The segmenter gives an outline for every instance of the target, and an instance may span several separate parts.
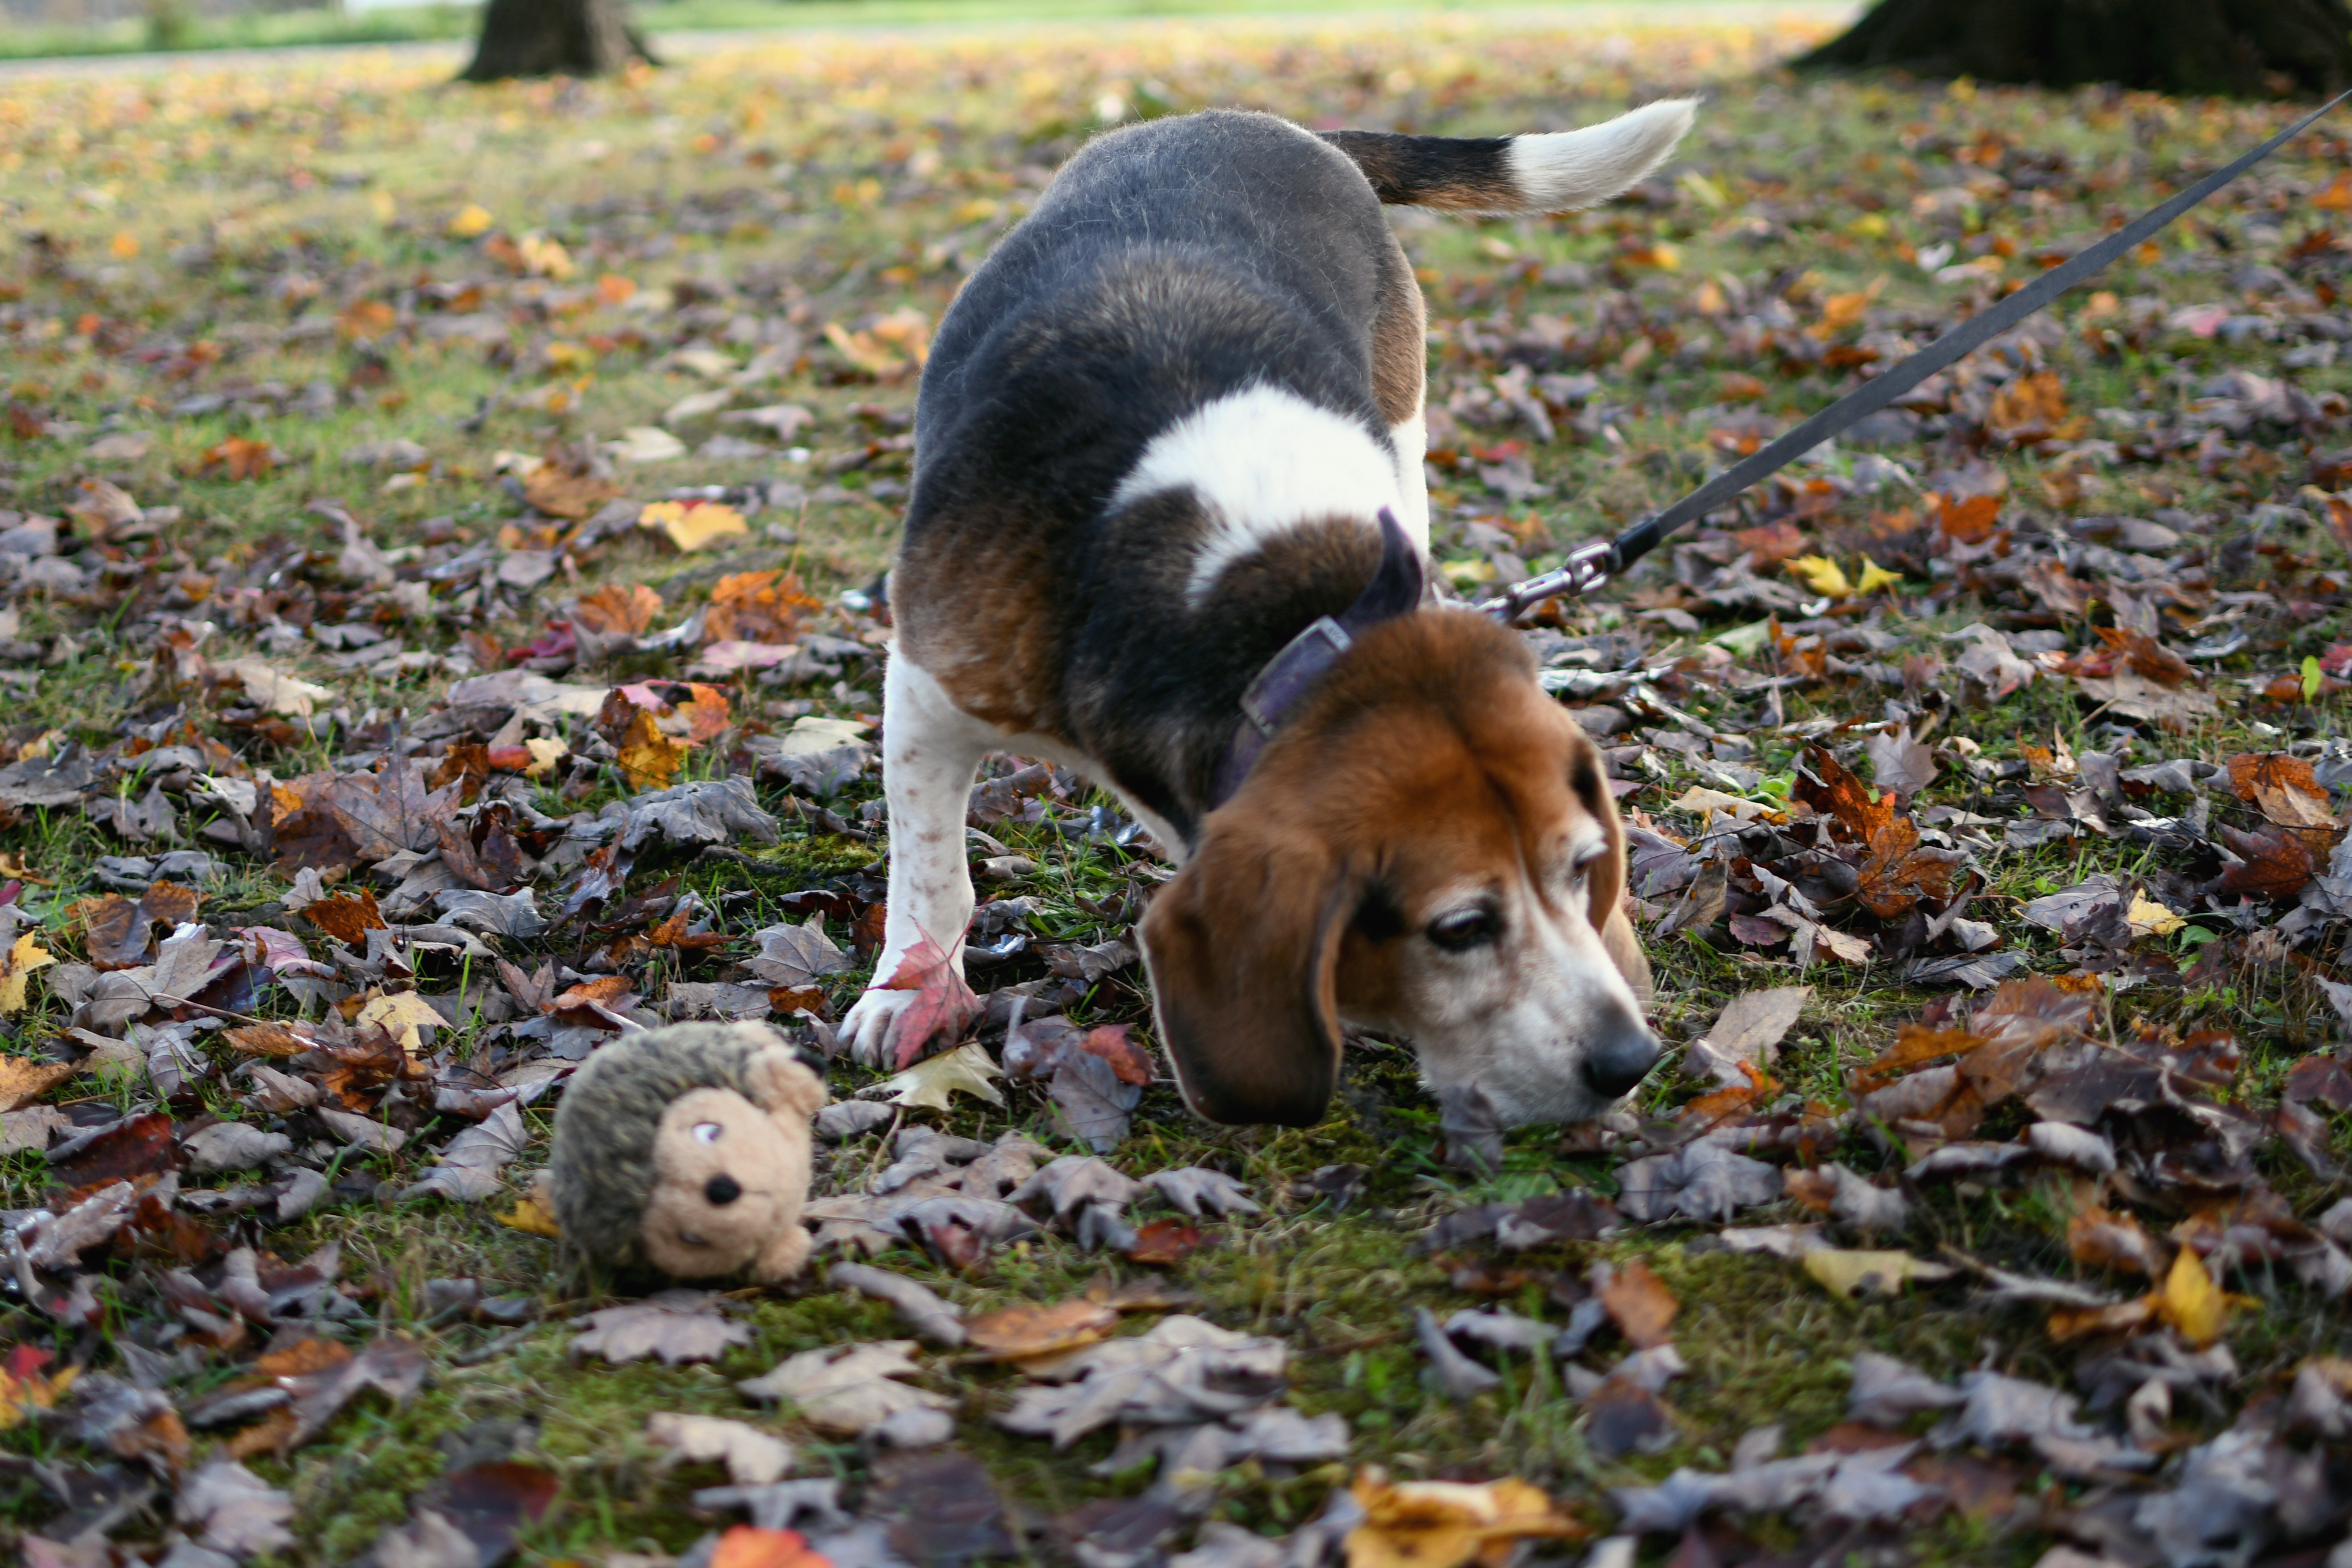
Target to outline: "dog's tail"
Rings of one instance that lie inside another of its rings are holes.
[[[1526,134],[1504,138],[1448,138],[1355,131],[1324,132],[1325,138],[1357,163],[1383,203],[1482,214],[1546,213],[1584,206],[1608,199],[1629,187],[1661,164],[1694,122],[1696,100],[1657,100],[1604,122],[1571,132]]]

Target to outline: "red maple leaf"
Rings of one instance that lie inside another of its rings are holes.
[[[919,932],[919,941],[904,953],[894,973],[877,988],[915,992],[917,997],[899,1017],[896,1039],[898,1069],[904,1070],[923,1054],[924,1047],[943,1036],[951,1044],[982,1011],[982,1004],[966,983],[947,952],[927,932]]]

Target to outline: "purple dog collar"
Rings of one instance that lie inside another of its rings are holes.
[[[1356,635],[1372,626],[1409,612],[1421,601],[1425,581],[1421,555],[1390,510],[1383,508],[1377,517],[1382,541],[1382,555],[1370,583],[1355,602],[1338,617],[1321,616],[1291,639],[1255,676],[1238,701],[1243,717],[1216,769],[1209,802],[1212,810],[1232,798],[1266,746],[1307,695],[1353,646]]]

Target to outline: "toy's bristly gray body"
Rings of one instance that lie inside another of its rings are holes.
[[[760,1053],[789,1045],[782,1035],[761,1025],[684,1024],[623,1037],[597,1050],[565,1087],[556,1122],[550,1162],[556,1216],[566,1240],[592,1258],[622,1264],[642,1261],[641,1220],[656,1184],[655,1142],[660,1120],[670,1102],[696,1088],[727,1088],[757,1101],[746,1068]]]

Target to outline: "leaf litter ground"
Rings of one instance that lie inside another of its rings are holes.
[[[1463,592],[1522,574],[1664,500],[2276,123],[2284,109],[1780,76],[1794,31],[1650,31],[1614,42],[1455,22],[1054,40],[838,41],[725,56],[608,84],[450,89],[387,62],[22,85],[0,123],[16,246],[0,282],[9,343],[0,728],[6,1317],[0,1323],[0,1506],[30,1563],[614,1561],[949,1564],[1003,1558],[1203,1568],[1568,1561],[2321,1562],[2352,1498],[2347,1016],[2352,376],[2342,368],[2352,142],[2310,136],[2157,245],[1529,636],[1550,685],[1608,749],[1673,1060],[1600,1126],[1500,1132],[1472,1098],[1435,1104],[1395,1045],[1359,1040],[1332,1118],[1307,1131],[1210,1129],[1186,1118],[1158,1058],[1130,929],[1167,869],[1130,822],[1066,773],[1003,757],[973,791],[971,993],[913,963],[923,1026],[886,1077],[834,1064],[808,1280],[786,1291],[673,1291],[570,1269],[529,1189],[564,1074],[616,1031],[678,1017],[767,1017],[816,1047],[871,972],[887,835],[872,764],[883,628],[866,607],[905,489],[914,374],[956,282],[1103,119],[1240,102],[1313,121],[1478,133],[1577,122],[1671,89],[1711,98],[1679,161],[1602,212],[1532,223],[1397,220],[1431,297],[1431,472],[1441,567]]]

